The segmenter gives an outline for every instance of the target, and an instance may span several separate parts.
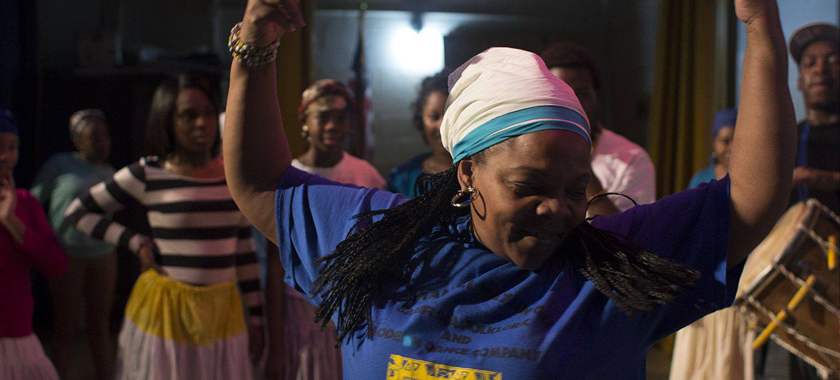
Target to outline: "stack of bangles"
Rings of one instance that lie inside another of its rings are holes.
[[[229,38],[228,47],[233,57],[249,67],[259,66],[273,62],[276,60],[277,53],[280,42],[280,37],[267,46],[261,48],[242,42],[240,38],[240,33],[243,22],[238,22],[232,29]]]

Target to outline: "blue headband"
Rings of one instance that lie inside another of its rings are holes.
[[[581,136],[591,145],[591,140],[588,134],[589,127],[586,119],[578,113],[568,108],[557,106],[538,106],[524,109],[499,116],[470,131],[465,138],[456,143],[452,153],[454,162],[457,162],[511,138],[528,133],[544,130],[563,130],[573,132]]]
[[[0,133],[6,132],[9,133],[13,133],[19,136],[19,131],[16,118],[14,116],[11,112],[5,109],[0,109]]]

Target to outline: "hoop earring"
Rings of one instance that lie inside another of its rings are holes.
[[[458,208],[462,208],[467,206],[471,203],[473,199],[477,197],[477,193],[476,189],[471,186],[467,186],[466,190],[459,190],[451,200],[451,206]],[[468,195],[465,200],[460,200],[464,195]]]

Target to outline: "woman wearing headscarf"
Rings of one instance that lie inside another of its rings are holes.
[[[97,109],[86,109],[75,112],[69,119],[70,138],[77,151],[70,153],[59,153],[50,158],[40,170],[31,189],[32,193],[46,208],[50,223],[68,254],[68,272],[63,276],[51,281],[50,289],[54,307],[55,333],[52,357],[59,374],[64,378],[68,377],[68,371],[77,329],[84,319],[98,380],[113,379],[113,356],[110,332],[110,316],[117,270],[116,254],[112,245],[78,232],[64,215],[67,208],[74,199],[89,190],[93,185],[106,180],[114,174],[114,169],[106,161],[109,157],[111,146],[110,134],[104,113]]]
[[[228,190],[222,160],[219,156],[218,110],[214,95],[205,80],[188,74],[165,79],[155,91],[146,129],[147,156],[118,171],[106,181],[98,183],[71,203],[66,212],[67,219],[80,231],[93,237],[128,249],[137,256],[144,271],[136,281],[126,306],[124,322],[119,336],[116,369],[118,379],[252,379],[252,363],[261,357],[263,341],[261,287],[249,222],[236,207]],[[150,236],[133,231],[111,219],[110,215],[126,207],[139,208],[145,211],[151,230]]]
[[[31,269],[36,269],[49,278],[58,278],[67,271],[67,255],[50,227],[41,205],[26,189],[15,189],[12,173],[18,161],[19,133],[16,120],[9,110],[0,109],[0,380],[59,380],[57,372],[45,354],[39,340],[32,330],[32,317],[34,306],[30,282]]]
[[[418,97],[412,105],[412,121],[416,129],[422,133],[425,142],[433,151],[418,155],[391,171],[388,177],[388,191],[405,195],[410,198],[416,197],[416,183],[422,173],[434,173],[448,170],[452,164],[452,158],[443,146],[441,141],[440,130],[446,103],[449,92],[447,83],[449,71],[445,69],[435,75],[424,78],[420,86]]]
[[[412,200],[388,192],[339,184],[293,168],[276,102],[276,66],[248,54],[273,45],[282,32],[304,25],[291,1],[250,0],[242,27],[235,29],[224,148],[231,192],[241,209],[257,227],[278,244],[287,282],[316,305],[318,318],[337,321],[346,378],[430,378],[444,376],[482,378],[644,378],[645,354],[650,344],[709,313],[732,304],[743,261],[783,212],[794,160],[795,125],[786,79],[785,46],[775,3],[767,0],[735,0],[736,13],[747,25],[748,44],[739,121],[728,178],[626,212],[585,222],[590,147],[589,124],[572,90],[549,72],[537,55],[515,49],[493,48],[473,58],[450,76],[450,97],[441,130],[442,142],[454,159],[451,170],[423,177],[419,196]]]
[[[335,346],[336,334],[335,324],[329,323],[322,329],[315,321],[315,310],[306,298],[298,291],[282,283],[282,270],[275,246],[271,244],[260,234],[257,238],[257,247],[269,252],[267,259],[267,287],[273,287],[266,295],[269,341],[269,354],[267,362],[267,373],[274,378],[302,380],[338,380],[342,378],[341,353]],[[293,167],[337,182],[371,188],[384,188],[384,181],[377,171],[367,162],[347,154],[344,149],[353,113],[354,102],[348,89],[340,82],[330,79],[324,79],[315,82],[303,92],[298,115],[303,125],[302,135],[310,144],[309,149],[302,155],[291,162]],[[279,288],[282,293],[275,291]]]
[[[698,171],[690,180],[689,188],[696,188],[701,184],[725,177],[729,169],[729,161],[737,116],[737,109],[726,109],[718,112],[714,118],[712,128],[712,148],[711,161],[710,165]]]

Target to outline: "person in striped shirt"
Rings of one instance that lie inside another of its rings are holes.
[[[263,310],[258,268],[249,223],[234,203],[226,185],[217,124],[217,109],[213,94],[203,82],[193,77],[183,75],[167,80],[159,86],[154,96],[146,132],[146,149],[152,154],[120,170],[110,179],[94,186],[69,206],[66,215],[79,231],[113,244],[128,248],[137,255],[144,270],[130,296],[120,337],[116,378],[127,379],[163,378],[170,379],[252,379],[251,366],[247,358],[257,361],[262,353],[263,337],[262,320]],[[142,235],[112,220],[109,215],[125,207],[144,207],[151,229],[151,236]],[[247,318],[245,322],[240,292]]]

